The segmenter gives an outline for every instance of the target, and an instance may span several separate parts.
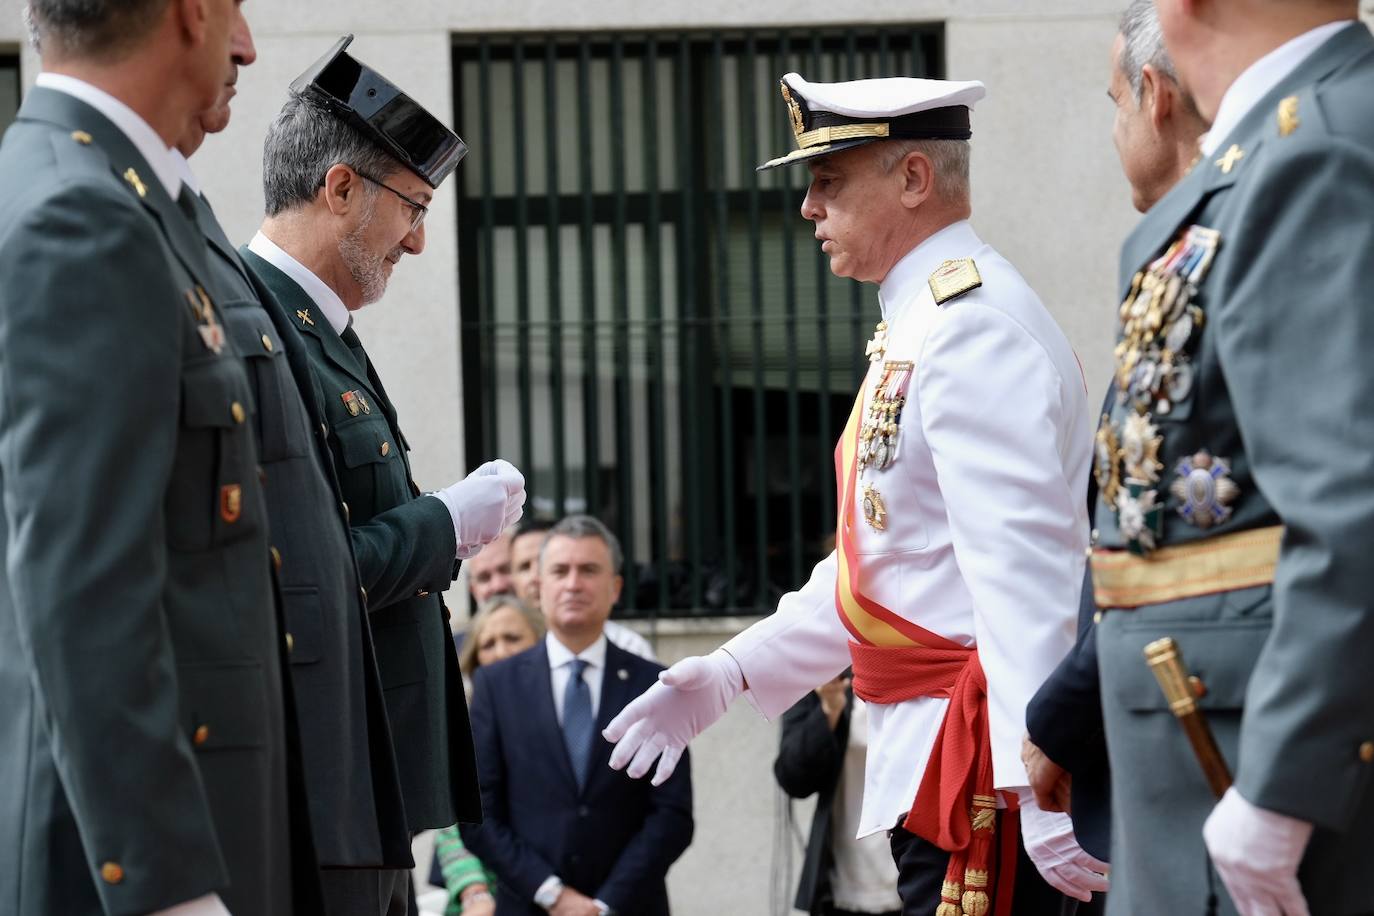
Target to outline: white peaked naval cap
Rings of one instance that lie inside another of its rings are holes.
[[[987,94],[980,81],[953,81],[899,77],[812,84],[794,72],[782,77],[781,88],[798,146],[796,151],[758,166],[762,170],[802,161],[885,139],[967,139],[971,136],[970,115],[973,105]]]

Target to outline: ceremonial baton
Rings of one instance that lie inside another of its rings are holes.
[[[1174,639],[1166,637],[1146,645],[1144,655],[1162,690],[1174,715],[1184,730],[1213,793],[1220,798],[1232,784],[1232,777],[1212,732],[1197,701],[1187,669]]]

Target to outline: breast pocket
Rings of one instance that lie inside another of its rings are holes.
[[[250,426],[253,402],[242,366],[227,354],[184,365],[181,383],[181,426],[165,508],[169,545],[181,551],[198,551],[247,538],[261,529],[261,505],[257,480],[257,453]]]
[[[309,448],[309,419],[280,337],[265,311],[256,303],[232,303],[222,310],[235,348],[243,358],[249,381],[255,394],[256,406],[253,419],[260,459],[265,463],[303,456]]]
[[[396,441],[384,417],[374,407],[374,412],[337,422],[332,431],[339,474],[345,495],[351,502],[361,503],[370,495],[370,503],[380,510],[408,501],[407,476],[401,454],[401,444]]]

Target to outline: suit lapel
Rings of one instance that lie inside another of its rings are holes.
[[[193,193],[192,197],[196,208],[198,219],[205,236],[209,242],[239,273],[248,284],[256,287],[243,264],[238,252],[231,244],[207,199],[202,195]]]
[[[54,124],[65,130],[84,131],[105,154],[115,174],[123,181],[140,203],[159,223],[175,255],[189,273],[203,283],[208,273],[208,256],[200,229],[169,195],[149,164],[125,134],[96,109],[67,94],[36,86],[26,98],[20,112],[20,118]]]
[[[1198,161],[1188,175],[1149,211],[1123,245],[1118,299],[1126,298],[1133,276],[1160,253],[1215,192],[1231,186],[1249,163],[1256,160],[1259,147],[1268,127],[1273,124],[1280,101],[1325,78],[1347,63],[1374,52],[1374,37],[1368,29],[1356,23],[1334,35],[1305,60],[1257,103],[1218,146],[1216,154]],[[1225,171],[1218,161],[1233,144],[1245,151],[1245,158]]]
[[[361,366],[308,294],[292,279],[269,262],[245,247],[239,252],[278,300],[291,326],[295,331],[318,341],[326,357],[341,371],[366,388],[374,401],[381,402],[369,376]]]
[[[519,682],[531,685],[534,694],[532,698],[532,723],[536,741],[544,745],[543,753],[547,759],[554,762],[553,767],[565,783],[569,796],[578,797],[578,788],[554,705],[552,680],[546,644],[541,640],[535,648],[521,656],[521,663],[525,668]]]
[[[633,698],[630,678],[632,666],[637,659],[608,640],[597,715],[597,732],[594,738],[587,783],[589,787],[595,782],[612,777],[613,771],[608,767],[612,746],[601,734],[609,723]]]

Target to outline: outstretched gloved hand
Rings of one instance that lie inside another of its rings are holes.
[[[1090,901],[1092,892],[1106,893],[1109,887],[1109,866],[1083,851],[1076,841],[1068,814],[1043,811],[1030,791],[1021,792],[1020,815],[1023,842],[1028,856],[1046,882],[1064,894],[1084,902]]]
[[[462,480],[432,494],[446,504],[453,522],[459,559],[469,559],[521,518],[526,497],[524,477],[509,461],[498,459],[484,463]]]
[[[626,768],[629,776],[639,778],[646,774],[655,758],[660,759],[651,784],[661,786],[672,774],[688,743],[698,734],[722,716],[730,704],[744,689],[744,678],[738,663],[722,648],[706,656],[685,658],[659,674],[659,681],[628,705],[611,721],[603,732],[604,738],[616,745],[610,759],[610,766],[617,770]]]

